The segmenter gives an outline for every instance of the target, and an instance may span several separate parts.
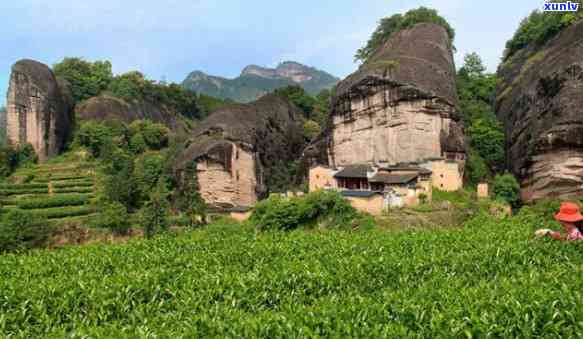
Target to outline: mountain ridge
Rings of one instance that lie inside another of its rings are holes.
[[[340,79],[324,71],[292,61],[284,61],[274,68],[265,67],[253,64],[244,67],[239,76],[231,79],[229,78],[211,75],[199,70],[191,72],[181,84],[184,88],[222,99],[231,99],[238,102],[247,103],[255,100],[268,93],[272,92],[276,89],[283,87],[294,85],[300,86],[309,93],[314,95],[325,89],[333,87]]]

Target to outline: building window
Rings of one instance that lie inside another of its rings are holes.
[[[320,179],[320,176],[318,175],[316,175],[316,179]]]
[[[442,189],[444,186],[443,184],[440,185]]]
[[[444,178],[444,175],[442,174],[439,176],[442,178]]]
[[[236,180],[239,181],[240,179],[239,171],[237,171],[236,174]]]

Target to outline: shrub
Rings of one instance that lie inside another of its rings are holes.
[[[165,186],[165,180],[159,180],[155,190],[151,194],[142,211],[142,222],[145,232],[146,237],[150,238],[160,231],[166,231],[168,227],[168,214],[169,204],[167,199],[169,194]]]
[[[106,153],[106,148],[111,146],[113,142],[113,134],[110,128],[103,123],[94,121],[88,121],[83,123],[82,123],[76,135],[77,141],[76,139],[77,144],[87,148],[94,157],[99,157]]]
[[[108,229],[115,233],[120,234],[127,234],[131,228],[130,218],[126,209],[121,203],[117,202],[113,202],[105,205],[102,210],[101,214],[96,218],[92,221],[92,226],[98,228],[103,228]]]
[[[147,148],[147,146],[143,136],[141,133],[137,133],[131,137],[130,144],[129,146],[132,153],[136,154],[140,154],[144,152]]]
[[[493,190],[495,198],[503,201],[510,204],[514,207],[518,207],[520,203],[520,186],[518,182],[514,176],[510,174],[506,174],[502,175],[497,175],[494,180]]]
[[[49,239],[52,233],[52,229],[42,216],[28,212],[17,210],[11,210],[3,216],[0,225],[0,252],[21,249],[28,249],[43,246]]]
[[[35,215],[45,219],[56,219],[72,217],[83,216],[95,213],[96,212],[96,208],[92,206],[67,206],[67,207],[39,209],[30,212]]]
[[[292,230],[301,227],[312,227],[319,225],[323,227],[340,228],[354,228],[360,225],[367,226],[371,226],[339,193],[332,191],[321,191],[310,193],[303,197],[299,197],[288,199],[278,195],[274,195],[268,199],[257,204],[250,220],[254,224],[259,228],[263,230]]]

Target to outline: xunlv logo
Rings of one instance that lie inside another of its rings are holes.
[[[563,3],[550,3],[548,2],[544,4],[544,11],[547,12],[577,12],[579,8],[580,4],[575,2],[567,1],[569,2]]]

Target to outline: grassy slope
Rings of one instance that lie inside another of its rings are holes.
[[[231,225],[216,226],[175,237],[167,236],[148,241],[135,241],[127,245],[98,245],[68,248],[58,251],[39,251],[26,255],[5,255],[0,257],[0,333],[28,337],[44,335],[62,337],[69,334],[99,337],[149,336],[174,337],[178,335],[250,337],[349,336],[385,337],[406,336],[459,337],[471,334],[514,337],[555,336],[571,337],[583,331],[583,295],[580,291],[583,280],[583,245],[531,239],[539,219],[518,217],[501,221],[485,217],[475,220],[462,229],[391,233],[377,230],[352,233],[337,231],[257,234],[251,230]]]

